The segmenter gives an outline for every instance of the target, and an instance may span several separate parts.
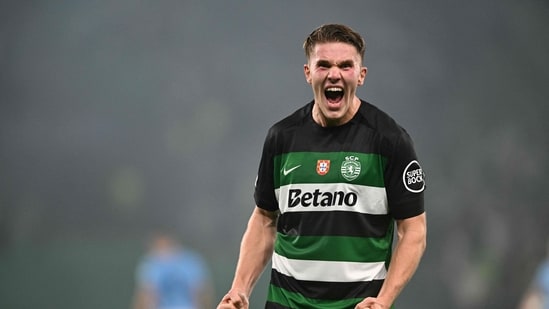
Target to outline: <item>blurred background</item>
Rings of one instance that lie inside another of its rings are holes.
[[[230,286],[242,234],[253,207],[253,186],[265,135],[269,126],[309,101],[313,95],[303,76],[303,40],[318,25],[334,22],[348,24],[366,37],[368,78],[358,95],[392,115],[412,136],[427,177],[428,247],[417,274],[396,303],[403,308],[516,308],[539,262],[544,258],[549,231],[549,193],[542,183],[548,174],[549,2],[540,0],[436,1],[212,1],[208,0],[170,1],[18,1],[0,0],[0,308],[129,308],[135,281],[135,268],[143,252],[150,229],[161,225],[175,228],[184,244],[201,252],[211,267],[217,302]],[[268,280],[266,271],[252,294],[252,308],[262,308]]]

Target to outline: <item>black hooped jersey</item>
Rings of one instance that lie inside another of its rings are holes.
[[[352,308],[365,297],[376,296],[385,278],[391,256],[395,220],[413,217],[424,213],[423,198],[425,180],[410,137],[390,116],[365,101],[361,101],[360,109],[348,123],[337,127],[321,127],[312,120],[312,101],[270,128],[265,141],[254,194],[256,206],[271,211],[280,211],[277,226],[277,233],[272,261],[271,279],[266,308]]]

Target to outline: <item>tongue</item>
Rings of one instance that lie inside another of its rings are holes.
[[[340,102],[342,98],[343,97],[338,95],[336,96],[326,96],[327,101],[331,104],[336,104]]]
[[[343,95],[341,92],[331,91],[327,91],[325,94],[327,100],[331,103],[337,103],[342,100]]]

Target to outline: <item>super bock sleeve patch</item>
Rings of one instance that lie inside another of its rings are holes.
[[[422,168],[417,160],[412,160],[406,167],[403,173],[402,178],[405,188],[409,191],[413,193],[419,193],[424,191],[425,187],[425,175]]]

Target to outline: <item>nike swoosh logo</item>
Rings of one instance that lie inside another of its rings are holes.
[[[283,175],[286,176],[293,171],[298,168],[302,166],[300,165],[296,165],[298,166],[295,166],[287,170],[286,169],[284,166],[283,170]]]

